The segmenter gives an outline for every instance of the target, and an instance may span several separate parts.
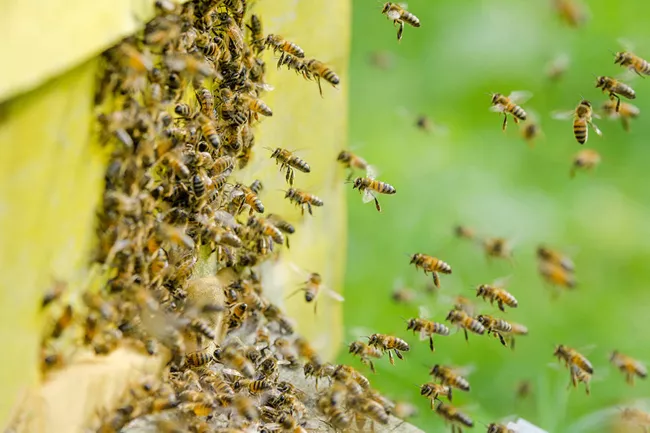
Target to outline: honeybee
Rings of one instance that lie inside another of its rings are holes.
[[[521,131],[522,137],[527,144],[530,149],[534,148],[536,139],[543,135],[542,130],[535,116],[531,112],[530,114],[531,119],[526,124],[522,126]]]
[[[221,144],[221,140],[213,122],[210,118],[202,114],[200,114],[198,118],[201,129],[202,134],[204,139],[210,143],[215,149],[219,149]]]
[[[431,403],[431,408],[434,409],[434,401],[438,399],[439,396],[446,396],[449,401],[452,401],[452,388],[447,385],[438,384],[434,382],[429,382],[421,385],[420,390],[420,394],[430,399]]]
[[[53,302],[60,298],[63,293],[67,287],[67,283],[62,281],[55,281],[50,289],[43,296],[41,304],[41,308],[45,308]]]
[[[428,320],[424,318],[426,314],[425,310],[422,306],[420,309],[420,318],[412,318],[407,321],[407,330],[412,330],[414,334],[419,331],[420,335],[420,340],[424,340],[427,336],[429,339],[429,346],[431,351],[434,352],[433,335],[436,334],[446,336],[448,336],[450,332],[448,327],[441,323]]]
[[[617,103],[615,108],[615,112],[619,112],[621,102],[619,95],[629,99],[635,99],[636,97],[635,91],[628,85],[610,77],[604,76],[597,77],[596,88],[601,88],[603,92],[607,92],[611,100],[616,99]]]
[[[488,428],[487,433],[516,433],[516,431],[508,428],[507,426],[500,424],[494,423],[488,424]]]
[[[493,238],[487,238],[482,241],[482,245],[486,255],[488,259],[493,257],[496,258],[502,258],[508,260],[512,260],[512,247],[507,239],[498,237]]]
[[[264,206],[261,201],[258,197],[250,188],[246,186],[241,184],[236,184],[231,194],[231,198],[239,200],[239,208],[237,213],[241,212],[244,205],[248,205],[250,208],[250,215],[252,215],[254,211],[258,213],[264,213]]]
[[[589,384],[591,380],[592,376],[591,374],[583,370],[579,367],[575,365],[570,365],[570,382],[568,388],[572,387],[577,387],[578,383],[581,382],[585,384],[586,395],[590,395],[590,388]]]
[[[186,360],[188,364],[193,367],[197,367],[205,365],[209,363],[213,358],[209,353],[205,352],[194,352],[186,354]]]
[[[518,302],[514,296],[503,288],[499,287],[496,283],[493,285],[483,284],[478,286],[476,290],[476,296],[481,297],[485,300],[489,300],[491,305],[497,302],[498,307],[501,311],[505,311],[504,305],[515,309],[518,305]]]
[[[259,412],[255,403],[253,400],[242,394],[237,394],[232,398],[233,405],[236,411],[243,417],[250,422],[256,421],[259,417]]]
[[[51,333],[51,338],[55,339],[60,337],[65,330],[72,324],[73,318],[73,310],[72,305],[68,304],[64,307],[63,311],[55,323]]]
[[[409,345],[403,340],[393,336],[382,334],[373,334],[367,338],[369,338],[368,345],[377,347],[384,352],[388,351],[390,363],[394,366],[394,359],[391,350],[395,352],[395,354],[399,359],[403,359],[403,356],[400,351],[408,352],[410,349]]]
[[[600,154],[596,151],[592,149],[584,149],[576,154],[573,159],[572,166],[570,172],[570,177],[573,178],[579,169],[588,171],[593,170],[596,166],[600,164],[601,160]]]
[[[511,325],[511,330],[506,338],[509,342],[510,346],[514,351],[515,345],[515,335],[528,335],[528,328],[524,325],[519,323],[511,322],[507,322]]]
[[[370,177],[357,177],[353,184],[353,189],[358,189],[360,193],[363,192],[363,202],[367,203],[374,200],[377,210],[381,212],[381,207],[375,193],[388,194],[395,194],[396,190],[393,186],[387,183],[376,180]]]
[[[455,407],[449,404],[445,404],[440,401],[438,405],[435,409],[436,413],[440,415],[447,422],[452,424],[452,433],[462,433],[462,426],[473,427],[474,424],[471,418],[465,414],[461,412]]]
[[[303,49],[296,44],[292,42],[286,40],[281,36],[277,35],[269,34],[264,41],[264,46],[267,48],[272,47],[275,53],[280,52],[281,54],[281,59],[284,59],[284,54],[289,54],[297,58],[304,58],[305,54]]]
[[[335,87],[340,83],[340,79],[338,75],[328,66],[324,63],[315,59],[309,59],[304,62],[304,66],[311,76],[315,77],[319,88],[320,95],[323,96],[321,84],[320,79],[322,79],[329,83]]]
[[[473,302],[469,299],[463,296],[458,296],[455,298],[454,309],[459,310],[464,312],[468,315],[473,317],[475,312],[475,306]]]
[[[314,195],[298,189],[291,188],[285,192],[285,197],[290,201],[301,207],[301,214],[304,215],[304,207],[307,206],[308,211],[310,215],[313,215],[312,210],[312,206],[320,207],[324,204],[322,200],[318,197]]]
[[[352,177],[353,173],[353,169],[357,169],[362,170],[366,172],[366,177],[373,178],[378,174],[375,168],[367,163],[364,159],[354,153],[344,150],[338,154],[337,161],[341,162],[345,168],[349,170],[349,174],[347,178],[349,181]]]
[[[258,55],[265,47],[265,40],[264,40],[262,23],[258,15],[252,14],[250,18],[250,23],[245,26],[250,30],[250,34],[251,38],[250,44]]]
[[[602,133],[598,127],[592,122],[592,117],[598,118],[599,116],[593,112],[591,103],[583,98],[573,112],[566,112],[554,113],[553,117],[557,119],[565,119],[573,117],[573,129],[575,138],[580,144],[584,144],[588,139],[588,133],[587,124],[591,127],[598,136],[602,135]]]
[[[360,396],[355,396],[348,399],[348,404],[353,410],[366,416],[372,420],[380,423],[381,424],[388,424],[389,420],[389,416],[382,405],[372,399]]]
[[[304,297],[306,302],[314,302],[314,311],[316,314],[317,302],[317,297],[320,292],[324,292],[333,299],[339,302],[343,302],[344,298],[336,292],[327,288],[323,283],[321,275],[315,272],[307,273],[291,263],[291,267],[298,273],[307,277],[307,280],[302,284],[304,285],[289,296],[293,296],[296,293],[303,291],[305,295]]]
[[[275,150],[269,149],[272,150],[271,158],[276,158],[276,164],[281,163],[280,169],[281,171],[286,169],[286,181],[291,185],[293,185],[294,177],[294,169],[304,173],[310,173],[311,169],[307,162],[295,155],[291,151],[277,147]]]
[[[395,285],[392,292],[391,297],[393,301],[399,304],[410,304],[415,300],[416,296],[415,292],[409,288],[402,285]]]
[[[517,104],[522,104],[532,97],[532,93],[525,91],[514,91],[507,97],[499,93],[492,94],[491,105],[490,110],[495,112],[502,113],[504,117],[502,128],[505,132],[507,125],[507,119],[509,113],[512,116],[515,123],[526,120],[527,116],[526,112]]]
[[[381,358],[383,354],[381,350],[376,347],[371,346],[364,343],[360,341],[355,341],[349,344],[349,353],[355,356],[359,356],[361,362],[369,366],[372,372],[376,373],[373,362],[369,358]]]
[[[541,261],[552,263],[560,266],[570,272],[574,272],[575,266],[571,258],[560,252],[549,248],[543,245],[541,245],[537,248],[536,252],[538,259]]]
[[[344,431],[350,426],[352,419],[340,405],[332,403],[332,399],[326,396],[322,396],[318,401],[318,407],[322,413],[329,417],[330,423],[335,427]]]
[[[223,363],[235,369],[248,378],[252,378],[255,373],[255,368],[254,364],[233,346],[225,346],[227,347],[215,349],[213,355],[215,360],[221,363]]]
[[[502,319],[496,318],[489,315],[477,315],[477,320],[484,326],[487,331],[488,335],[492,333],[493,334],[498,337],[502,345],[507,346],[506,340],[503,336],[504,332],[506,334],[512,331],[512,327],[510,323]]]
[[[561,266],[548,262],[541,262],[538,267],[541,276],[549,283],[553,285],[560,286],[570,289],[576,287],[577,283],[576,279],[572,272],[568,271]]]
[[[459,327],[463,329],[466,341],[468,338],[468,330],[474,333],[481,335],[485,334],[485,329],[483,325],[477,320],[473,318],[463,311],[461,310],[452,310],[447,314],[446,320]]]
[[[281,245],[284,244],[285,238],[280,229],[266,219],[260,217],[250,216],[248,221],[247,226],[254,230],[258,231],[261,235],[268,236],[276,243]]]
[[[560,18],[570,26],[576,28],[586,23],[589,17],[583,5],[579,4],[577,0],[555,0],[554,6]]]
[[[518,383],[516,388],[515,393],[517,399],[523,399],[527,397],[531,394],[532,390],[532,385],[530,380],[523,380]]]
[[[160,240],[170,242],[171,244],[189,249],[193,249],[195,247],[195,243],[190,236],[186,234],[185,229],[177,227],[165,223],[161,223],[157,225],[156,231],[156,235]]]
[[[615,59],[614,63],[626,68],[629,70],[634,72],[640,76],[644,76],[650,75],[650,64],[644,59],[638,56],[631,52],[624,51],[622,52],[617,52],[615,55]]]
[[[211,91],[205,88],[199,88],[195,94],[201,108],[201,112],[210,119],[214,119],[215,115],[214,109],[215,105],[214,97]]]
[[[298,362],[298,355],[290,341],[285,338],[280,337],[275,340],[273,344],[276,348],[278,352],[284,360],[288,361],[292,365],[296,365]]]
[[[557,345],[553,355],[559,358],[559,360],[563,360],[567,367],[571,366],[575,366],[584,371],[592,375],[594,371],[592,365],[588,359],[577,351],[576,350],[564,345]]]
[[[548,63],[546,71],[546,75],[549,80],[556,81],[560,79],[567,71],[569,67],[570,63],[570,59],[568,55],[564,54],[560,54],[554,58]]]
[[[454,227],[454,233],[456,237],[465,239],[472,240],[474,239],[476,235],[475,230],[471,228],[466,226],[458,225]]]
[[[629,132],[630,128],[630,119],[637,118],[640,114],[640,109],[636,106],[629,103],[621,102],[618,111],[616,111],[617,102],[612,100],[608,100],[601,106],[601,110],[607,115],[609,119],[615,119],[620,118],[622,124],[625,131]]]
[[[294,343],[298,352],[300,356],[306,359],[314,364],[318,364],[318,365],[322,364],[320,357],[317,352],[308,342],[308,341],[301,337],[295,339]]]
[[[282,232],[286,235],[295,233],[295,228],[293,225],[274,214],[268,214],[267,217],[270,222]],[[287,248],[289,248],[289,236],[285,236]]]
[[[450,265],[435,257],[420,253],[416,253],[411,256],[410,264],[414,264],[417,269],[422,268],[425,274],[432,273],[434,285],[438,288],[440,288],[439,273],[448,274],[452,274],[452,269]]]
[[[383,5],[382,14],[386,15],[388,19],[392,20],[394,24],[398,24],[399,26],[397,37],[398,41],[401,41],[404,27],[404,22],[414,27],[420,27],[420,21],[416,16],[397,3],[388,2]]]
[[[246,108],[251,112],[253,117],[257,120],[258,118],[258,114],[268,117],[272,117],[273,113],[271,109],[265,102],[260,99],[247,95],[238,96],[237,100],[242,100]]]
[[[625,375],[626,383],[634,386],[634,377],[637,376],[643,379],[647,378],[647,369],[645,365],[639,361],[617,351],[613,351],[610,355],[610,362]]]

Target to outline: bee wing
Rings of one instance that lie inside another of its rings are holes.
[[[595,113],[592,112],[592,117],[597,119],[601,119],[601,116],[599,114]]]
[[[310,274],[305,270],[294,263],[292,262],[288,262],[290,268],[297,274],[306,279],[308,278]]]
[[[339,302],[343,302],[345,298],[338,293],[330,289],[324,288],[321,290],[330,297],[335,300]]]
[[[503,112],[505,108],[504,106],[500,104],[496,104],[489,107],[489,111],[496,112]]]
[[[634,43],[627,39],[622,37],[618,37],[617,40],[618,45],[624,50],[628,52],[630,52],[634,51],[635,47]]]
[[[357,327],[352,327],[349,329],[349,333],[352,338],[355,339],[366,337],[367,337],[373,334],[374,332],[368,328],[360,326],[355,326]]]
[[[493,281],[492,285],[499,288],[506,288],[508,285],[512,277],[512,275],[506,275],[508,276],[501,277]]]
[[[430,312],[426,306],[421,305],[418,309],[419,313],[419,318],[426,319],[428,319],[430,316],[431,318]]]
[[[575,114],[575,110],[572,110],[568,111],[554,111],[551,113],[551,117],[557,120],[566,120],[571,119],[573,118]]]
[[[369,178],[376,178],[379,174],[379,173],[375,166],[369,165],[366,168],[366,176]]]
[[[408,8],[408,3],[404,2],[402,3],[398,3],[398,4],[401,8],[406,9]]]
[[[590,122],[590,124],[592,128],[597,135],[602,136],[602,131],[592,122]]]
[[[363,194],[362,199],[363,203],[367,203],[371,202],[375,200],[375,196],[374,195],[370,190],[366,189]]]
[[[639,76],[632,69],[628,69],[623,72],[619,74],[615,77],[615,79],[621,82],[626,82],[635,81]]]
[[[467,364],[469,365],[462,366],[458,366],[452,367],[452,370],[458,375],[465,377],[469,376],[476,370],[476,366],[473,364]]]
[[[527,91],[519,90],[521,91],[514,91],[510,94],[508,98],[514,103],[517,104],[522,104],[529,100],[533,95],[531,92]]]
[[[413,115],[410,110],[403,106],[399,106],[396,108],[396,112],[400,117],[409,118],[413,117]]]

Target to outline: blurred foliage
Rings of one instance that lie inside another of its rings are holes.
[[[396,29],[380,12],[379,2],[354,1],[350,96],[350,141],[352,149],[380,168],[379,178],[397,187],[397,195],[380,197],[382,212],[362,203],[359,194],[349,191],[350,218],[345,311],[346,343],[359,338],[365,331],[388,333],[407,339],[412,349],[392,367],[386,358],[377,362],[376,376],[342,350],[340,359],[367,372],[373,382],[392,397],[417,402],[421,413],[414,423],[431,432],[444,426],[415,387],[429,380],[428,371],[433,364],[474,365],[470,393],[456,392],[454,402],[474,418],[477,427],[516,413],[552,432],[578,432],[571,425],[599,410],[647,395],[648,383],[642,381],[633,388],[626,385],[623,376],[608,366],[608,353],[614,348],[643,360],[650,360],[645,324],[650,297],[647,287],[650,225],[650,199],[644,174],[650,157],[647,143],[650,127],[644,116],[650,111],[650,82],[639,78],[629,82],[636,90],[641,116],[627,134],[617,120],[595,119],[605,135],[601,138],[592,133],[583,148],[574,140],[571,122],[551,119],[553,110],[572,110],[583,96],[597,107],[607,99],[595,86],[595,75],[619,76],[625,71],[613,63],[613,53],[623,48],[616,40],[622,37],[635,43],[635,53],[650,59],[650,31],[646,19],[650,4],[637,0],[589,1],[590,19],[583,28],[572,29],[559,20],[549,0],[532,1],[504,0],[463,2],[411,0],[407,8],[421,19],[421,28],[406,27],[401,44],[396,41]],[[435,321],[443,321],[455,294],[473,295],[471,287],[511,274],[509,288],[519,301],[519,308],[503,313],[479,301],[481,311],[528,325],[531,335],[518,339],[515,352],[501,346],[497,339],[471,335],[467,345],[461,333],[438,338],[435,354],[408,332],[403,318],[417,317],[419,304],[427,305]],[[529,90],[535,95],[523,108],[538,115],[544,135],[532,150],[524,143],[519,127],[510,120],[505,134],[501,130],[502,116],[489,112],[490,92],[509,93],[513,90]],[[576,262],[577,289],[552,300],[536,269],[535,248],[541,242],[571,254]],[[557,362],[551,353],[558,342],[577,348],[596,346],[585,352],[596,368],[590,397],[583,388],[567,390],[569,370],[548,366]],[[503,236],[515,242],[514,263],[487,261],[478,246],[453,237],[452,228],[462,222],[486,236]],[[443,276],[441,293],[429,297],[423,289],[430,280],[410,265],[405,253],[422,252],[440,257],[453,267],[453,275]],[[594,173],[579,173],[572,181],[568,175],[573,155],[587,146],[600,151],[603,161]],[[551,84],[544,75],[547,62],[563,51],[571,57],[570,67],[563,80]],[[418,291],[419,298],[410,306],[394,305],[390,294],[398,277]],[[417,114],[425,114],[448,129],[448,133],[426,133],[414,127]],[[525,379],[532,381],[533,394],[522,402],[515,399],[516,384]],[[390,56],[393,66],[382,70],[369,61],[378,50]],[[579,431],[608,431],[608,422],[590,424]]]

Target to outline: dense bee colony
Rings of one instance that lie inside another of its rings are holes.
[[[254,125],[274,113],[261,98],[271,88],[264,81],[265,65],[261,53],[268,48],[279,56],[278,65],[294,71],[299,79],[313,80],[322,94],[322,82],[337,85],[340,78],[325,63],[306,57],[301,47],[278,36],[263,34],[261,18],[249,12],[245,0],[194,1],[181,5],[163,0],[156,2],[157,15],[140,34],[128,38],[104,54],[104,69],[97,86],[96,103],[100,141],[111,153],[106,175],[102,208],[98,212],[95,264],[105,278],[99,290],[85,290],[79,303],[71,302],[63,283],[57,283],[42,303],[53,324],[42,343],[42,370],[46,376],[72,361],[57,342],[76,336],[99,357],[125,345],[152,356],[160,355],[169,360],[161,377],[145,375],[128,389],[115,410],[102,410],[87,429],[113,433],[129,426],[164,431],[204,432],[338,430],[398,422],[389,416],[394,406],[371,387],[368,379],[352,367],[324,362],[309,342],[295,333],[293,322],[264,295],[264,283],[256,267],[289,246],[295,227],[268,211],[258,195],[264,186],[259,180],[245,186],[236,181],[236,172],[248,164],[255,141]],[[282,148],[272,154],[290,185],[285,198],[300,207],[307,218],[323,202],[319,198],[294,186],[294,170],[309,172],[309,165]],[[306,301],[314,300],[320,277],[312,273],[304,287]],[[216,263],[212,277],[193,278],[197,268],[207,262]]]

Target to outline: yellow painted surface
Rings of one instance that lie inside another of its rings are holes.
[[[46,408],[83,401],[87,393],[103,393],[102,384],[112,384],[108,395],[119,395],[111,378],[121,375],[124,366],[102,367],[102,373],[89,372],[89,386],[75,387],[75,368],[56,376],[41,387],[38,371],[40,329],[39,299],[54,277],[69,281],[77,288],[85,278],[94,231],[94,212],[100,199],[106,155],[91,139],[92,106],[96,61],[88,60],[137,27],[133,5],[153,2],[119,0],[75,1],[33,1],[0,3],[0,34],[5,36],[0,55],[10,67],[0,73],[0,133],[0,338],[3,343],[3,366],[0,370],[0,427],[4,426],[15,403],[22,402],[44,408],[46,415],[55,413]],[[297,224],[297,233],[291,237],[291,250],[282,256],[285,266],[267,267],[265,287],[276,288],[272,296],[299,322],[299,331],[312,339],[329,359],[339,350],[342,327],[341,306],[322,295],[316,316],[299,294],[285,302],[284,298],[304,279],[285,264],[290,261],[308,271],[321,272],[329,289],[341,291],[345,258],[345,207],[342,182],[334,168],[337,153],[347,144],[347,68],[349,44],[350,6],[348,0],[257,0],[253,11],[263,17],[264,31],[282,34],[302,46],[307,54],[329,63],[341,78],[342,84],[338,90],[323,82],[324,99],[320,97],[316,83],[306,81],[289,70],[275,71],[271,53],[267,81],[277,88],[263,97],[274,110],[273,118],[264,120],[258,129],[254,159],[248,172],[238,174],[243,178],[261,178],[265,187],[262,198],[268,209]],[[263,146],[299,149],[312,168],[310,175],[296,173],[296,185],[323,198],[325,206],[304,217],[275,190],[288,188]],[[53,30],[43,37],[44,31],[29,34],[24,17],[30,18],[30,26]],[[127,365],[144,363],[144,357],[126,352]],[[94,413],[95,407],[85,406],[83,413]],[[7,102],[9,96],[21,94]],[[74,27],[84,18],[80,28]]]

